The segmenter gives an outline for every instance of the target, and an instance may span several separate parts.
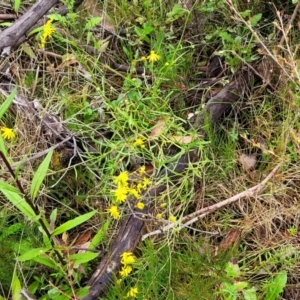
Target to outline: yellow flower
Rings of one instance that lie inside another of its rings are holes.
[[[120,217],[120,213],[117,206],[114,205],[112,206],[108,209],[108,212],[111,214],[109,215],[115,219],[118,219]]]
[[[138,190],[133,188],[129,190],[130,194],[134,196],[136,199],[140,199],[141,197],[141,196],[138,191]]]
[[[118,176],[115,176],[113,182],[118,185],[120,184],[121,185],[128,185],[128,182],[129,176],[127,171],[125,171],[121,172]]]
[[[151,184],[151,180],[149,180],[149,179],[145,177],[144,179],[143,177],[143,180],[142,184],[144,189],[149,185]]]
[[[12,129],[5,127],[1,127],[1,132],[2,132],[1,134],[3,138],[8,140],[13,139],[15,138],[15,134],[13,130],[14,129]]]
[[[143,190],[143,184],[139,182],[136,187],[137,190],[140,194]]]
[[[127,294],[127,297],[131,297],[136,298],[136,296],[138,292],[138,288],[136,287],[132,288],[131,288]]]
[[[157,54],[156,54],[154,50],[151,50],[149,56],[147,56],[148,61],[150,62],[154,62],[159,60],[162,58]]]
[[[156,219],[162,219],[162,213],[161,215],[160,213],[156,215]]]
[[[176,217],[174,216],[170,216],[169,219],[171,222],[176,222]]]
[[[124,252],[120,255],[121,259],[121,262],[124,266],[129,265],[134,263],[136,259],[132,252]]]
[[[55,29],[52,24],[53,20],[52,18],[48,20],[44,26],[43,31],[43,33],[41,37],[40,46],[41,48],[45,48],[46,40],[48,38],[52,36],[55,31]]]
[[[132,271],[132,267],[130,266],[123,266],[120,272],[120,275],[123,277],[127,277]]]
[[[141,61],[146,61],[146,57],[144,56],[142,56],[141,59]]]
[[[127,186],[123,186],[119,185],[117,189],[112,191],[115,194],[116,200],[118,203],[122,203],[126,201],[128,192],[129,192],[129,188]]]
[[[141,209],[139,210],[143,210],[145,205],[143,204],[145,203],[139,202],[136,204],[136,208]]]
[[[146,173],[146,167],[145,166],[141,166],[141,168],[139,170],[139,174],[142,175]]]
[[[166,67],[170,65],[169,61],[168,63],[167,61],[165,64]]]
[[[138,147],[138,146],[142,148],[145,148],[144,141],[142,138],[138,138],[133,144],[133,146]]]

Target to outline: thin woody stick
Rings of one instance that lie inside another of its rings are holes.
[[[165,232],[177,226],[181,229],[191,224],[222,207],[242,199],[248,197],[252,197],[256,194],[260,192],[266,184],[274,175],[282,164],[280,162],[270,173],[263,181],[253,187],[246,190],[236,195],[225,200],[205,208],[199,210],[184,217],[180,220],[176,222],[169,224],[162,228],[154,231],[144,235],[143,234],[142,241],[151,236]],[[187,221],[184,223],[182,222]]]

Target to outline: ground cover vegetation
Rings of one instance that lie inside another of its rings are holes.
[[[300,178],[299,67],[299,1],[238,1],[230,0],[138,1],[60,0],[11,48],[3,47],[4,39],[0,40],[0,299],[190,299],[300,299],[299,236],[299,202],[298,194]],[[0,1],[0,37],[34,5],[35,1],[16,0]]]

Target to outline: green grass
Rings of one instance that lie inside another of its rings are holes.
[[[118,187],[114,178],[126,170],[129,175],[128,185],[132,190],[148,176],[152,187],[166,184],[167,188],[162,194],[152,199],[151,221],[145,223],[147,233],[166,225],[171,216],[179,220],[190,213],[220,202],[261,182],[280,161],[283,165],[259,195],[241,200],[214,212],[185,228],[176,227],[139,243],[135,252],[136,260],[129,275],[125,279],[116,273],[104,299],[126,299],[131,288],[138,288],[137,299],[265,299],[272,300],[292,297],[294,285],[299,284],[298,274],[299,180],[299,83],[297,47],[300,36],[293,26],[281,48],[277,47],[281,30],[272,23],[280,16],[273,15],[267,2],[258,3],[232,4],[228,1],[186,1],[182,6],[173,1],[100,1],[92,15],[87,2],[77,11],[65,17],[52,14],[55,31],[46,41],[45,52],[38,48],[43,34],[42,27],[30,37],[30,44],[14,49],[10,60],[19,67],[15,74],[18,90],[27,99],[37,99],[42,107],[38,114],[41,119],[47,111],[62,121],[63,126],[77,136],[79,155],[70,163],[74,149],[55,148],[49,167],[43,156],[16,168],[16,175],[26,194],[35,199],[31,186],[36,184],[38,193],[34,203],[40,214],[34,216],[27,210],[22,192],[9,172],[0,163],[0,271],[0,299],[17,299],[21,288],[28,290],[40,300],[77,299],[87,292],[86,284],[93,271],[110,248],[124,219],[143,198],[128,197],[125,203],[119,203],[114,194]],[[246,71],[250,63],[258,71],[259,59],[269,51],[275,61],[271,86],[252,83],[252,89],[216,124],[211,124],[207,115],[202,131],[184,126],[189,113],[199,112],[211,93],[215,93],[234,78],[233,73],[241,68]],[[31,155],[43,151],[58,142],[26,112],[2,106],[0,126],[14,129],[17,138],[9,140],[0,139],[0,148],[12,165]],[[199,78],[205,76],[205,67],[215,52],[224,60],[222,82],[205,88],[198,88]],[[159,177],[161,170],[171,168],[183,154],[196,149],[198,159],[173,183],[167,176]],[[257,163],[253,169],[245,169],[239,162],[241,155],[254,155]],[[115,34],[105,33],[99,23],[102,10]],[[114,219],[107,211],[113,204],[119,207],[120,219]],[[50,233],[61,227],[61,232],[54,237],[47,236],[40,222],[44,222]],[[112,63],[128,66],[128,72],[118,71],[111,67]],[[160,57],[151,63],[148,58],[152,49]],[[88,250],[81,254],[70,248],[74,245]],[[99,50],[97,55],[89,54],[86,45]],[[139,171],[145,164],[148,174],[140,176]],[[1,96],[0,104],[7,103],[7,97]],[[144,145],[134,145],[138,139],[143,139]],[[140,67],[146,68],[144,73],[135,72]]]

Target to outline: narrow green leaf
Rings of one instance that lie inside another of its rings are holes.
[[[53,231],[55,227],[55,223],[57,216],[57,208],[53,210],[50,215],[50,230]]]
[[[60,274],[61,270],[57,265],[56,267],[56,265],[53,260],[52,260],[48,257],[45,255],[42,255],[32,258],[32,260],[39,263],[49,267],[49,268],[53,268],[51,269],[58,271]]]
[[[17,258],[17,261],[22,262],[30,260],[39,256],[45,252],[51,249],[49,248],[34,248],[36,249],[32,249],[21,255]]]
[[[78,265],[88,262],[96,258],[99,254],[100,253],[96,253],[86,252],[85,253],[81,253],[75,254],[70,255],[69,258],[70,260],[74,260],[74,266],[75,268],[79,266]]]
[[[0,120],[4,114],[10,106],[13,101],[16,94],[16,87],[2,104],[1,103],[0,110]]]
[[[18,13],[20,6],[21,0],[14,0],[14,10],[17,14]]]
[[[15,187],[5,182],[0,180],[0,189],[4,189],[15,193],[19,193],[19,190]]]
[[[0,185],[0,190],[13,205],[17,208],[27,217],[31,220],[35,218],[36,216],[33,210],[27,202],[17,193],[7,189],[3,188]]]
[[[20,280],[19,279],[16,273],[16,269],[15,269],[13,274],[12,281],[12,300],[21,300],[21,296],[20,292],[22,287],[21,286]]]
[[[102,241],[105,236],[109,226],[111,222],[110,218],[109,220],[108,220],[104,223],[98,231],[96,235],[93,238],[89,246],[89,249],[95,249]]]
[[[33,201],[35,199],[38,193],[40,187],[47,173],[51,159],[53,153],[53,149],[50,149],[49,153],[47,155],[39,167],[34,176],[32,182],[30,191],[30,195]]]
[[[6,147],[3,139],[1,133],[0,135],[0,151],[5,155],[3,156],[8,157]]]
[[[72,220],[66,222],[58,227],[53,231],[52,236],[56,236],[57,235],[65,232],[85,222],[95,215],[97,213],[96,209],[95,211],[90,212],[75,218]]]

